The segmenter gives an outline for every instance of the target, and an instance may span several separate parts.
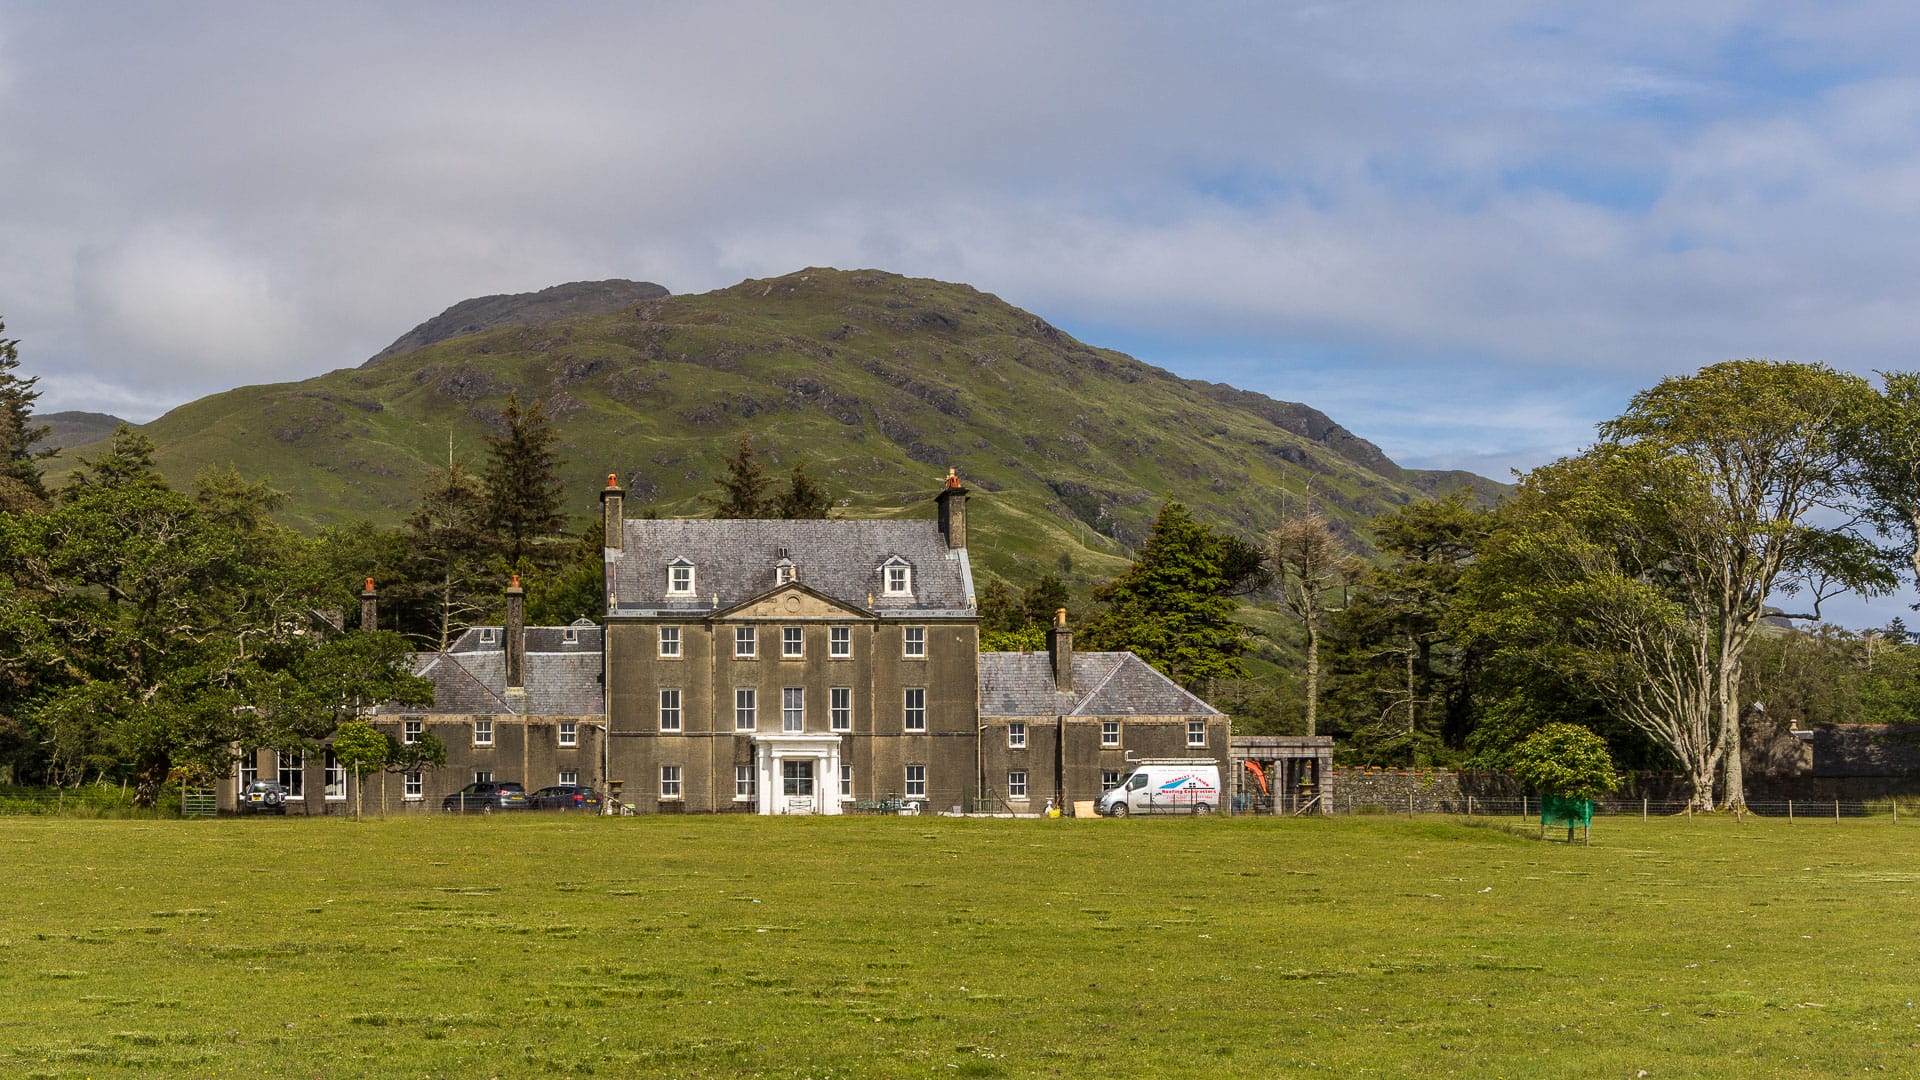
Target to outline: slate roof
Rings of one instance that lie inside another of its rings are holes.
[[[1056,716],[1218,716],[1223,714],[1181,687],[1130,652],[1076,652],[1073,657],[1073,694],[1061,694],[1055,688],[1050,654],[1042,652],[982,652],[979,658],[979,700],[981,717]]]
[[[436,691],[431,713],[443,714],[581,716],[605,714],[602,682],[602,628],[583,620],[570,627],[526,627],[525,694],[509,697],[505,691],[504,629],[497,627],[471,627],[445,652],[423,652],[412,655],[413,673],[433,682]],[[378,711],[381,715],[418,714],[425,710],[382,705]],[[574,641],[565,641],[569,630],[573,631]]]
[[[831,599],[884,616],[972,615],[973,586],[965,549],[950,550],[935,521],[924,519],[878,520],[629,520],[624,523],[623,551],[612,554],[608,573],[617,613],[726,609],[777,588],[776,568],[782,548],[789,553],[799,582]],[[884,597],[879,567],[896,556],[911,566],[912,596]],[[682,557],[695,566],[695,599],[667,597],[667,565]]]

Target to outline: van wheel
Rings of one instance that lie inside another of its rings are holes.
[[[1210,815],[1213,811],[1212,805],[1203,802],[1195,804],[1194,813],[1197,815]]]
[[[1110,809],[1110,816],[1117,818],[1123,818],[1128,816],[1129,812],[1129,806],[1124,802],[1115,802]]]

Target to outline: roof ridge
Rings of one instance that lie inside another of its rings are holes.
[[[1069,715],[1079,714],[1084,707],[1089,704],[1116,678],[1118,674],[1125,666],[1124,659],[1121,662],[1114,664],[1100,683],[1078,700]]]

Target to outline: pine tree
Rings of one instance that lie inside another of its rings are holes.
[[[47,495],[32,445],[47,434],[48,427],[32,424],[32,406],[39,395],[35,388],[37,378],[21,378],[13,373],[18,366],[18,340],[4,338],[5,322],[0,318],[0,513],[44,507]]]
[[[806,475],[803,460],[796,463],[790,475],[788,489],[775,500],[776,516],[787,519],[820,519],[828,517],[833,501],[831,496],[825,487]]]
[[[1257,549],[1251,562],[1245,557],[1252,546],[1233,537],[1220,535],[1198,521],[1178,502],[1168,502],[1156,518],[1150,536],[1127,572],[1095,591],[1095,599],[1109,604],[1108,610],[1088,624],[1084,637],[1092,649],[1129,650],[1186,688],[1201,692],[1215,679],[1244,677],[1242,659],[1248,632],[1232,620],[1237,607],[1234,598],[1261,569]]]
[[[539,402],[524,411],[512,392],[500,417],[505,434],[486,436],[489,458],[485,472],[487,503],[486,528],[498,552],[509,566],[519,566],[523,560],[540,566],[564,555],[561,546],[548,542],[565,528],[561,483],[555,474],[560,461],[555,448],[557,434]]]
[[[742,436],[736,456],[722,458],[727,471],[713,479],[722,490],[719,500],[708,500],[716,506],[716,517],[724,519],[749,519],[777,516],[778,504],[768,494],[767,490],[771,482],[757,458],[750,438]]]

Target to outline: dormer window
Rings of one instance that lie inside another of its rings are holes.
[[[891,597],[898,596],[910,596],[912,592],[911,567],[905,560],[896,558],[890,560],[882,566],[883,595]]]
[[[796,569],[791,559],[782,557],[776,565],[776,584],[783,585],[793,582],[796,575]]]
[[[694,596],[696,587],[695,568],[690,561],[683,558],[674,560],[668,567],[667,592],[668,596]]]
[[[577,629],[573,626],[563,627],[563,635],[562,639],[564,644],[576,644],[578,640],[578,634]]]
[[[496,641],[496,632],[494,628],[488,627],[483,627],[480,633],[480,642],[483,644],[494,644]]]

